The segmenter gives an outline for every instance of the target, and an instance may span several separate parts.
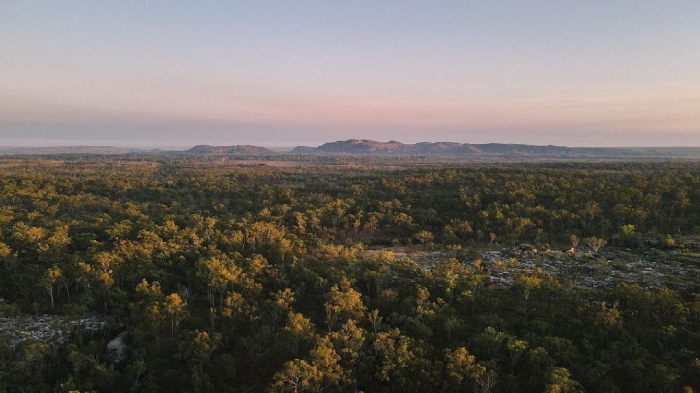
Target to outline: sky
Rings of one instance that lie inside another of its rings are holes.
[[[273,147],[311,145],[354,138],[404,142],[443,141],[467,143],[518,143],[575,146],[700,146],[700,0],[687,0],[413,1],[409,0],[295,1],[56,1],[0,0],[0,146],[103,145],[178,149],[200,144],[225,145],[250,144]]]

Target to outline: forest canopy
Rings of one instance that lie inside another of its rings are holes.
[[[690,392],[700,390],[700,162],[406,163],[387,158],[351,161],[263,162],[196,157],[73,155],[0,160],[0,392],[215,392],[427,392]],[[54,336],[12,333],[25,321],[51,321]]]

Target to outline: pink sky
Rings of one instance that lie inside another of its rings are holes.
[[[0,145],[74,143],[187,147],[192,143],[282,145],[317,144],[338,139],[363,138],[406,141],[504,142],[580,146],[700,146],[700,31],[697,27],[700,5],[671,1],[658,5],[622,1],[614,3],[594,1],[556,5],[547,2],[509,5],[474,2],[442,2],[430,7],[419,2],[337,4],[305,2],[292,6],[281,1],[267,7],[251,5],[173,5],[167,2],[146,5],[60,4],[32,0],[0,6],[0,139]]]

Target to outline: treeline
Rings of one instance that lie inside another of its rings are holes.
[[[695,239],[700,233],[700,164],[579,164],[447,166],[376,170],[319,166],[234,166],[188,159],[79,159],[62,161],[5,161],[0,192],[0,316],[53,313],[72,318],[97,314],[110,323],[103,335],[77,330],[65,343],[24,343],[16,347],[0,342],[0,392],[83,391],[209,391],[522,392],[659,392],[692,391],[700,386],[700,297],[696,294],[629,284],[598,290],[582,289],[536,270],[518,269],[512,286],[494,285],[474,249],[527,242],[541,249],[570,246],[574,238],[616,243],[646,237]],[[387,251],[369,254],[366,248],[410,245],[440,251],[444,257],[427,269]],[[127,345],[123,360],[107,356],[106,343],[123,332]],[[515,262],[504,263],[498,269],[516,269]]]

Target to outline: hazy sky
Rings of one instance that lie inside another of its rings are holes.
[[[316,145],[329,141],[353,138],[406,141],[502,142],[580,146],[700,146],[700,0],[464,1],[191,1],[55,1],[0,0],[0,145],[63,145],[86,144],[177,148],[200,144]]]

